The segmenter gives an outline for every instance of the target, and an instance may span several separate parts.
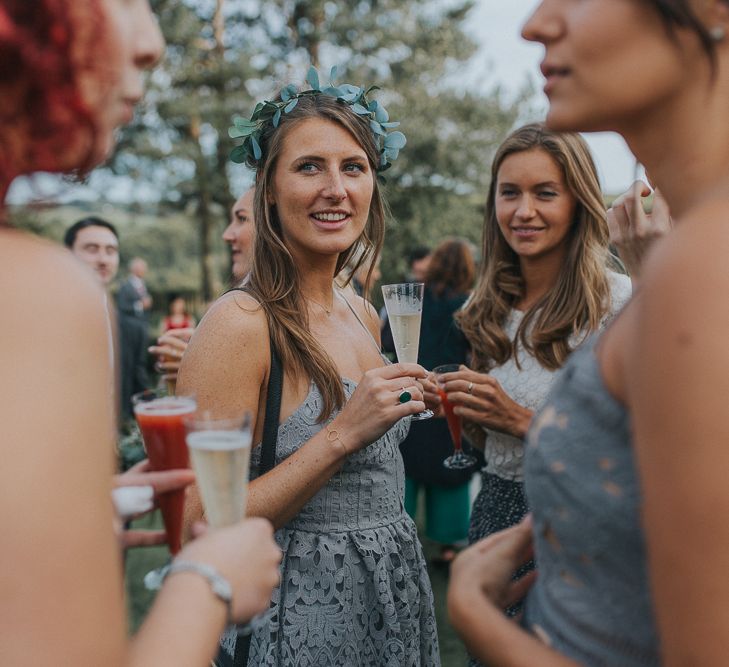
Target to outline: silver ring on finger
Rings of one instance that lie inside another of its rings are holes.
[[[472,392],[474,384],[473,382],[469,382],[467,389],[467,393],[470,394],[472,394]]]

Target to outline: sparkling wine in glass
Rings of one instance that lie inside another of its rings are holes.
[[[443,462],[444,467],[451,469],[463,469],[468,468],[476,463],[476,459],[472,456],[465,454],[462,447],[462,418],[454,413],[454,407],[449,401],[443,385],[442,378],[444,374],[457,372],[461,367],[457,364],[448,364],[439,366],[433,369],[439,394],[446,418],[449,430],[454,446],[454,451],[452,455],[446,458]]]
[[[400,363],[417,363],[423,302],[424,283],[402,283],[381,286],[386,309],[395,347],[397,358]],[[422,412],[411,416],[415,420],[431,419],[433,412],[427,409]]]
[[[186,420],[188,447],[207,522],[213,528],[220,528],[236,523],[245,517],[249,474],[249,465],[252,435],[250,414],[246,413],[236,418],[219,420],[215,419],[195,418]],[[226,632],[246,635],[269,622],[269,615],[264,612],[247,623],[231,626]]]
[[[191,419],[187,421],[187,444],[190,454],[207,521],[211,527],[218,528],[234,524],[244,518],[247,496],[251,439],[250,415],[246,414],[240,418],[225,420],[205,420]]]

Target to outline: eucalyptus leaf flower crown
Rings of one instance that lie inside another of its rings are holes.
[[[259,102],[256,106],[250,118],[235,117],[229,131],[230,138],[244,138],[243,143],[232,150],[230,156],[233,162],[246,164],[255,169],[259,168],[262,155],[260,143],[262,133],[269,125],[278,128],[283,114],[288,114],[296,107],[300,99],[307,96],[326,95],[350,106],[353,112],[359,116],[368,119],[379,151],[380,159],[376,172],[381,173],[388,169],[406,143],[406,137],[401,131],[390,131],[399,126],[400,122],[391,122],[387,111],[379,101],[368,99],[367,95],[380,88],[373,86],[366,89],[350,84],[335,85],[337,67],[331,69],[329,86],[322,88],[317,70],[311,66],[307,76],[307,81],[311,88],[300,92],[294,83],[286,86],[280,91],[280,100]]]

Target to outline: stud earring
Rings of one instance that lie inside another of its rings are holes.
[[[726,29],[722,26],[714,26],[709,32],[710,36],[713,41],[718,43],[724,41],[727,35]]]

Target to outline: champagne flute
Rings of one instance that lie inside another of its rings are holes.
[[[424,283],[401,283],[382,286],[384,300],[397,357],[400,363],[417,363],[424,290]],[[414,420],[423,420],[433,417],[433,412],[427,409],[410,417]]]
[[[196,400],[192,397],[169,396],[163,391],[147,390],[132,397],[133,410],[142,435],[145,449],[151,469],[155,471],[189,467],[189,457],[185,439],[185,419],[193,415],[196,409]],[[176,555],[181,549],[182,524],[185,493],[184,488],[159,494],[158,501],[165,527],[169,549],[172,556]],[[153,590],[160,587],[165,568],[150,571],[145,578],[145,586]]]
[[[239,417],[226,419],[193,418],[188,418],[185,423],[187,434],[186,439],[207,522],[213,529],[228,526],[241,521],[245,516],[249,474],[249,466],[252,434],[250,413],[246,412]],[[268,614],[264,612],[245,624],[231,626],[238,635],[246,635],[268,622]]]
[[[213,528],[220,528],[236,523],[244,518],[246,506],[251,442],[251,417],[246,413],[238,418],[223,420],[190,419],[186,420],[187,434],[186,440],[208,524]]]
[[[446,394],[442,380],[442,376],[447,373],[457,372],[461,367],[457,364],[441,365],[433,369],[438,390],[448,425],[449,430],[454,446],[454,451],[452,455],[446,458],[443,462],[444,467],[451,469],[463,469],[468,468],[476,463],[475,457],[465,454],[462,447],[462,418],[454,413],[454,407],[449,401]]]

